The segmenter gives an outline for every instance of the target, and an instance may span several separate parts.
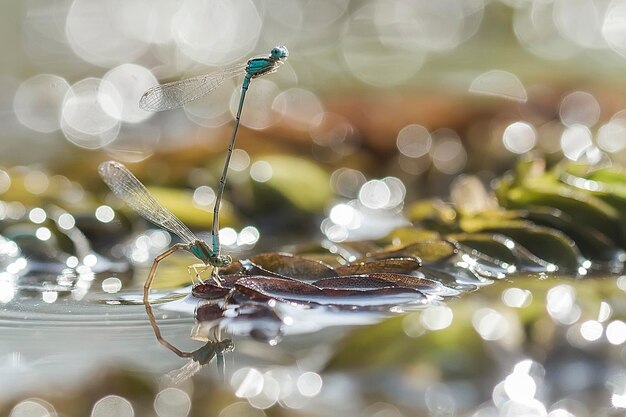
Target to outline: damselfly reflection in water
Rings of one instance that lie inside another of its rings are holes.
[[[155,86],[146,91],[142,97],[139,105],[142,109],[150,111],[162,111],[180,107],[215,90],[226,80],[240,75],[244,75],[240,99],[216,198],[213,216],[210,245],[196,237],[179,219],[158,203],[138,179],[122,164],[112,161],[107,161],[100,165],[99,172],[104,181],[115,194],[146,219],[176,234],[183,242],[174,245],[154,259],[148,278],[144,286],[144,302],[149,302],[149,292],[159,263],[168,256],[181,249],[189,251],[207,266],[213,266],[212,277],[219,286],[221,284],[217,272],[219,267],[228,266],[231,262],[230,256],[221,255],[221,248],[219,240],[219,212],[230,161],[238,129],[246,93],[252,79],[275,72],[289,56],[286,46],[272,48],[269,56],[250,59],[246,63],[233,66],[221,71],[188,79]]]
[[[225,372],[224,353],[234,351],[234,342],[230,339],[221,339],[221,332],[219,328],[216,328],[211,337],[206,337],[206,344],[199,348],[193,351],[183,351],[179,349],[163,337],[155,316],[149,303],[145,302],[146,311],[157,340],[160,344],[164,346],[181,358],[186,358],[190,359],[184,366],[176,370],[170,372],[166,375],[168,382],[176,385],[191,377],[214,358],[216,358],[218,375],[224,381]]]

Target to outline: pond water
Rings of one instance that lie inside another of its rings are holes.
[[[142,304],[142,284],[148,270],[139,266],[134,273],[109,271],[65,270],[55,278],[41,273],[23,274],[11,289],[4,285],[0,313],[0,367],[0,411],[11,416],[68,415],[152,415],[167,416],[330,415],[340,410],[343,415],[366,416],[438,415],[507,416],[575,416],[611,415],[626,403],[626,371],[624,367],[626,331],[623,296],[626,278],[561,278],[547,274],[508,273],[506,267],[460,245],[455,254],[442,261],[428,262],[412,275],[444,283],[419,303],[399,303],[394,307],[377,301],[361,304],[326,294],[312,304],[290,299],[289,288],[269,286],[263,290],[280,292],[283,302],[243,299],[235,286],[229,302],[193,298],[184,266],[191,259],[178,255],[160,267],[157,288],[151,294],[151,309]],[[150,320],[152,314],[163,339],[160,344]],[[267,259],[250,257],[258,266]]]

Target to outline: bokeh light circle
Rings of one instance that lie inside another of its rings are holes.
[[[428,130],[423,126],[415,124],[410,124],[401,129],[397,135],[396,144],[399,151],[405,156],[413,158],[418,158],[428,154],[432,145],[432,139]]]
[[[432,163],[440,172],[451,175],[459,172],[466,166],[467,160],[467,153],[458,135],[453,131],[449,129],[440,129],[433,132],[434,144],[430,154],[432,158]]]
[[[95,78],[86,78],[71,86],[64,97],[61,121],[61,127],[67,139],[75,145],[90,149],[97,149],[113,141],[117,136],[121,127],[120,116],[114,117],[110,115],[111,111],[115,111],[113,103],[122,101],[114,87],[105,87],[106,94],[101,91],[102,80]]]
[[[610,153],[614,153],[622,151],[626,146],[626,119],[613,119],[600,127],[597,132],[596,139],[598,146],[603,150]]]
[[[370,3],[353,12],[346,22],[345,31],[341,43],[341,48],[345,62],[354,76],[365,83],[375,86],[384,87],[389,87],[401,84],[413,76],[422,66],[425,60],[426,52],[412,41],[410,33],[401,32],[415,26],[413,12],[406,15],[407,19],[403,19],[402,14],[392,16],[387,9],[396,10],[394,6],[403,7],[401,3],[390,1],[380,1],[375,3]],[[375,54],[370,53],[372,49],[377,50]],[[401,20],[394,20],[394,16]]]
[[[592,134],[588,127],[581,125],[574,125],[566,128],[563,132],[561,138],[561,146],[563,154],[569,159],[575,161],[579,159],[584,153],[588,149],[592,146]]]
[[[252,82],[248,91],[250,94],[246,96],[245,103],[245,107],[254,109],[254,111],[243,112],[241,119],[241,124],[249,128],[260,130],[265,129],[275,124],[280,121],[280,114],[276,112],[272,105],[276,98],[279,92],[277,85],[272,81],[265,79],[257,79]],[[230,102],[230,109],[233,116],[236,114],[240,100],[240,90],[234,90]]]
[[[232,113],[237,111],[232,109],[231,101],[235,101],[237,106],[241,90],[240,85],[241,80],[237,79],[230,80],[225,80],[223,85],[214,91],[184,106],[184,111],[189,119],[202,126],[213,128],[221,126],[231,121],[233,117]],[[257,89],[256,83],[263,80],[256,80],[252,82],[251,88]]]
[[[503,143],[508,151],[518,154],[522,154],[531,150],[535,146],[537,139],[537,135],[533,126],[525,122],[515,122],[508,126],[507,126],[503,134]]]
[[[133,417],[135,413],[131,403],[125,398],[115,395],[109,395],[102,398],[95,403],[92,410],[91,417]]]
[[[553,16],[556,26],[563,37],[585,48],[594,49],[604,48],[607,46],[602,31],[605,16],[610,0],[554,0]]]
[[[178,388],[168,387],[159,392],[156,396],[154,402],[154,408],[159,417],[186,417],[189,413],[192,405],[190,396],[184,391]]]
[[[144,92],[151,87],[159,83],[149,70],[141,66],[133,64],[122,64],[109,71],[104,75],[99,93],[104,96],[98,99],[102,102],[106,102],[109,98],[113,99],[111,105],[104,108],[105,112],[111,116],[130,123],[138,123],[150,117],[154,114],[139,108],[139,101]]]
[[[320,116],[324,111],[323,107],[318,97],[310,91],[299,88],[291,88],[280,93],[274,101],[272,107],[281,113],[284,117],[283,122],[287,124],[291,127],[303,131],[305,131],[320,124],[322,120]]]
[[[596,124],[600,116],[600,105],[593,95],[582,91],[575,91],[564,97],[560,104],[559,113],[560,118],[563,124],[567,126],[578,124],[590,127]]]
[[[258,40],[261,29],[261,19],[258,11],[253,2],[249,0],[232,1],[228,0],[185,0],[179,8],[173,19],[172,25],[173,37],[179,49],[193,60],[209,65],[220,66],[243,58],[252,51]]]
[[[101,1],[97,0],[74,0],[69,10],[66,20],[66,37],[73,51],[82,59],[97,66],[107,67],[132,61],[144,53],[148,47],[148,44],[133,37],[127,32],[128,28],[132,28],[144,19],[143,14],[137,14],[130,3],[122,0]]]
[[[626,56],[626,1],[622,0],[613,0],[607,10],[602,26],[602,34],[607,43],[612,50],[623,56]]]
[[[471,83],[469,88],[469,92],[478,94],[494,96],[521,102],[526,102],[528,98],[526,90],[519,78],[514,74],[510,72],[501,70],[490,70],[476,77]]]
[[[57,417],[57,414],[52,405],[38,398],[30,398],[22,401],[15,405],[8,417]]]
[[[54,132],[60,128],[60,119],[63,100],[67,92],[70,87],[66,80],[58,76],[50,74],[40,74],[26,80],[20,84],[14,97],[13,105],[13,109],[18,120],[25,126],[33,130],[44,133]]]

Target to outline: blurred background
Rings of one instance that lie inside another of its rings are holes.
[[[62,174],[76,185],[75,201],[82,187],[102,188],[95,169],[100,161],[111,158],[128,164],[146,184],[173,184],[193,193],[193,205],[210,210],[242,81],[234,78],[216,92],[181,109],[153,115],[136,106],[143,91],[157,83],[197,75],[268,53],[273,45],[286,45],[292,54],[278,73],[255,80],[248,96],[228,184],[239,191],[227,194],[240,216],[263,212],[263,196],[276,189],[292,203],[310,213],[330,213],[332,194],[348,200],[370,195],[374,201],[359,202],[369,208],[397,208],[405,200],[445,193],[458,173],[474,173],[487,182],[507,169],[517,156],[535,149],[555,158],[598,160],[604,152],[619,160],[626,145],[623,70],[626,58],[626,2],[615,0],[406,1],[402,0],[294,2],[264,1],[63,1],[33,0],[3,3],[0,87],[0,161],[7,167],[28,166],[34,169],[25,189],[41,195],[49,184],[48,174]],[[349,231],[328,222],[321,231],[335,241],[347,238]],[[288,174],[295,164],[310,169],[296,185]],[[1,174],[0,191],[9,189],[11,170]],[[224,225],[233,225],[226,202]],[[304,186],[311,190],[306,199],[298,190]],[[280,205],[269,203],[269,212]]]
[[[240,80],[232,80],[220,90],[182,110],[153,115],[136,107],[140,95],[153,84],[201,74],[266,53],[275,45],[287,45],[292,55],[278,73],[254,81],[244,113],[234,170],[250,172],[249,158],[261,152],[297,154],[333,173],[339,167],[355,168],[367,176],[393,174],[409,184],[423,178],[443,189],[451,176],[466,171],[481,172],[486,177],[503,170],[516,155],[535,149],[572,158],[598,150],[618,154],[624,149],[622,76],[626,52],[626,3],[618,0],[403,1],[399,0],[306,2],[251,1],[27,1],[2,4],[1,147],[2,162],[7,166],[39,164],[56,172],[107,157],[129,163],[184,164],[186,171],[223,152],[240,88]],[[91,177],[87,165],[81,175]],[[429,188],[413,192],[434,192]]]
[[[535,150],[551,161],[626,162],[626,0],[289,0],[28,0],[0,2],[0,215],[2,235],[19,243],[1,240],[0,311],[7,315],[7,344],[0,361],[16,380],[31,384],[38,372],[22,373],[19,317],[29,317],[17,301],[16,278],[27,279],[26,270],[52,275],[60,287],[77,279],[67,268],[92,276],[72,290],[72,302],[80,302],[89,291],[102,298],[81,308],[112,321],[102,297],[140,287],[142,278],[123,278],[128,266],[143,268],[171,242],[169,234],[139,227],[120,201],[112,197],[96,173],[99,163],[110,158],[125,163],[169,209],[195,230],[209,230],[216,189],[240,93],[241,79],[228,80],[219,90],[180,109],[156,114],[138,109],[139,97],[152,85],[206,73],[259,56],[266,56],[274,45],[287,45],[290,57],[277,73],[253,80],[247,96],[223,205],[221,243],[235,257],[250,250],[276,250],[280,245],[325,239],[334,242],[377,237],[405,221],[401,214],[405,203],[432,196],[445,197],[459,174],[474,174],[486,185],[512,167],[519,157]],[[37,318],[41,302],[56,310],[48,331],[68,312],[62,289],[41,287],[41,281],[29,281],[29,314]],[[141,397],[141,385],[130,372],[105,377],[84,404],[89,411],[110,386],[128,387],[127,398]],[[148,344],[154,349],[145,358],[164,360],[147,326],[141,339],[125,340],[129,360]],[[100,328],[94,323],[93,355],[74,370],[79,374],[120,344],[96,344]],[[68,370],[63,359],[41,361],[52,377]],[[264,415],[260,408],[239,410],[231,404],[223,416]],[[397,416],[396,409],[374,408],[362,415]],[[131,317],[145,319],[143,307],[127,318],[118,310],[121,329]],[[93,273],[116,271],[91,289]],[[197,390],[193,401],[196,405],[216,398]],[[168,392],[168,401],[192,402],[178,391]],[[81,335],[55,334],[59,346]],[[615,384],[623,405],[623,374]],[[142,400],[152,414],[153,391]],[[346,388],[346,381],[337,376],[335,387]],[[188,329],[181,324],[177,334],[186,336]],[[116,398],[110,407],[127,407]],[[179,414],[156,410],[159,416]],[[185,273],[176,283],[189,282]],[[326,355],[313,355],[320,364]]]

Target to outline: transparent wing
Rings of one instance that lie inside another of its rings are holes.
[[[165,381],[170,385],[176,386],[187,380],[197,373],[203,366],[196,361],[190,359],[187,363],[180,368],[169,372],[164,376]]]
[[[132,208],[143,217],[157,225],[172,232],[181,238],[185,243],[193,243],[199,239],[175,216],[169,211],[160,205],[141,182],[123,165],[114,161],[109,161],[102,163],[99,167],[99,172],[102,178],[116,196],[123,200]]]
[[[211,92],[219,87],[226,80],[240,75],[245,74],[247,63],[235,65],[217,72],[155,86],[147,90],[140,99],[139,105],[143,110],[156,112],[178,108]]]

